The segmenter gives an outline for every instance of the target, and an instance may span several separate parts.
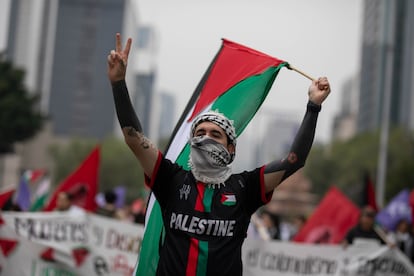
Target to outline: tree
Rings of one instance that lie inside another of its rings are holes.
[[[363,184],[363,173],[368,171],[375,184],[375,180],[377,169],[379,142],[379,133],[365,133],[356,136],[350,140],[345,142],[335,141],[329,145],[318,145],[313,147],[305,167],[305,173],[311,180],[316,193],[323,195],[331,185],[336,185],[353,200],[356,202]],[[396,128],[390,131],[388,149],[388,153],[386,183],[385,196],[386,201],[390,199],[404,188],[414,185],[414,158],[414,134],[402,129]]]
[[[13,152],[13,146],[15,142],[21,142],[34,136],[42,127],[45,118],[38,109],[38,95],[31,95],[26,89],[23,82],[25,74],[23,70],[14,68],[10,62],[4,60],[2,55],[0,53],[0,154]]]
[[[101,144],[101,159],[99,173],[99,191],[103,191],[111,189],[119,185],[125,186],[127,190],[126,200],[130,202],[138,197],[145,197],[146,189],[144,186],[144,174],[136,158],[126,145],[124,141],[116,138],[107,138]],[[53,175],[53,182],[56,186],[71,173],[75,170],[84,159],[99,142],[91,139],[82,139],[78,138],[72,140],[67,146],[55,145],[51,146],[50,151],[54,164]]]

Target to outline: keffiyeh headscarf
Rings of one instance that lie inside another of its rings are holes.
[[[193,174],[197,180],[212,186],[219,186],[225,182],[231,174],[231,169],[229,165],[234,159],[235,153],[230,154],[225,146],[208,137],[209,136],[194,137],[195,130],[198,125],[203,122],[211,122],[217,125],[224,130],[228,138],[229,143],[236,146],[236,133],[232,122],[221,113],[211,111],[200,115],[195,119],[191,127],[191,137],[190,141],[191,149],[189,163],[192,170]]]
[[[229,139],[229,143],[234,144],[232,145],[236,146],[236,133],[235,129],[233,125],[233,121],[229,119],[222,114],[218,112],[214,111],[210,111],[205,113],[204,113],[195,118],[192,124],[191,129],[191,138],[192,136],[193,138],[196,127],[201,123],[206,121],[211,122],[217,125],[222,128],[225,132]]]

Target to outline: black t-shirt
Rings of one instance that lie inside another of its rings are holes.
[[[373,239],[378,241],[382,244],[386,244],[385,243],[381,237],[376,233],[374,229],[368,230],[369,231],[364,230],[358,225],[351,229],[350,229],[346,236],[346,239],[349,244],[352,244],[353,242],[356,238]]]
[[[213,188],[200,182],[196,181],[192,173],[166,159],[160,153],[152,176],[147,182],[154,193],[160,205],[166,233],[164,243],[160,250],[160,257],[156,275],[242,275],[241,248],[245,238],[251,215],[261,206],[270,200],[272,193],[265,194],[263,167],[251,171],[233,175],[222,185],[218,188]]]

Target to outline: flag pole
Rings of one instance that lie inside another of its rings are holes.
[[[387,235],[381,227],[377,225],[374,225],[374,230],[384,242],[386,245],[390,246],[394,245],[393,244],[389,239],[387,236]]]
[[[311,77],[311,76],[300,70],[296,68],[289,64],[287,66],[288,69],[295,71],[300,74],[312,81],[315,80],[315,79]]]

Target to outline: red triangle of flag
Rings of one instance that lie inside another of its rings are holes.
[[[208,79],[203,79],[200,95],[193,112],[189,120],[190,121],[205,108],[220,96],[232,87],[241,81],[251,76],[261,73],[271,66],[277,66],[285,61],[280,60],[253,49],[226,39],[223,39],[222,48],[214,62],[209,69]]]
[[[376,211],[378,211],[378,207],[376,202],[376,198],[374,185],[370,176],[367,172],[364,176],[364,191],[363,195],[364,197],[362,207],[366,206],[370,206]]]
[[[2,217],[0,215],[0,225],[6,224],[5,223]]]
[[[100,156],[100,148],[99,146],[94,149],[78,168],[61,183],[54,192],[48,204],[43,211],[52,211],[56,206],[57,197],[60,192],[66,192],[73,198],[72,203],[89,211],[95,211],[97,207],[95,199],[97,192],[99,168]]]
[[[18,243],[18,241],[16,240],[4,239],[0,239],[0,246],[1,250],[3,253],[3,255],[7,257],[14,249]]]
[[[43,260],[48,261],[55,261],[54,254],[54,249],[49,247],[50,248],[48,248],[41,253],[40,256]]]
[[[83,248],[77,248],[72,250],[72,254],[75,260],[77,267],[81,266],[86,259],[89,254],[89,250],[87,248]]]
[[[27,180],[29,180],[31,184],[35,182],[41,178],[46,172],[45,170],[41,169],[36,169],[38,170],[34,170],[30,171],[30,175],[29,173],[30,178]]]

